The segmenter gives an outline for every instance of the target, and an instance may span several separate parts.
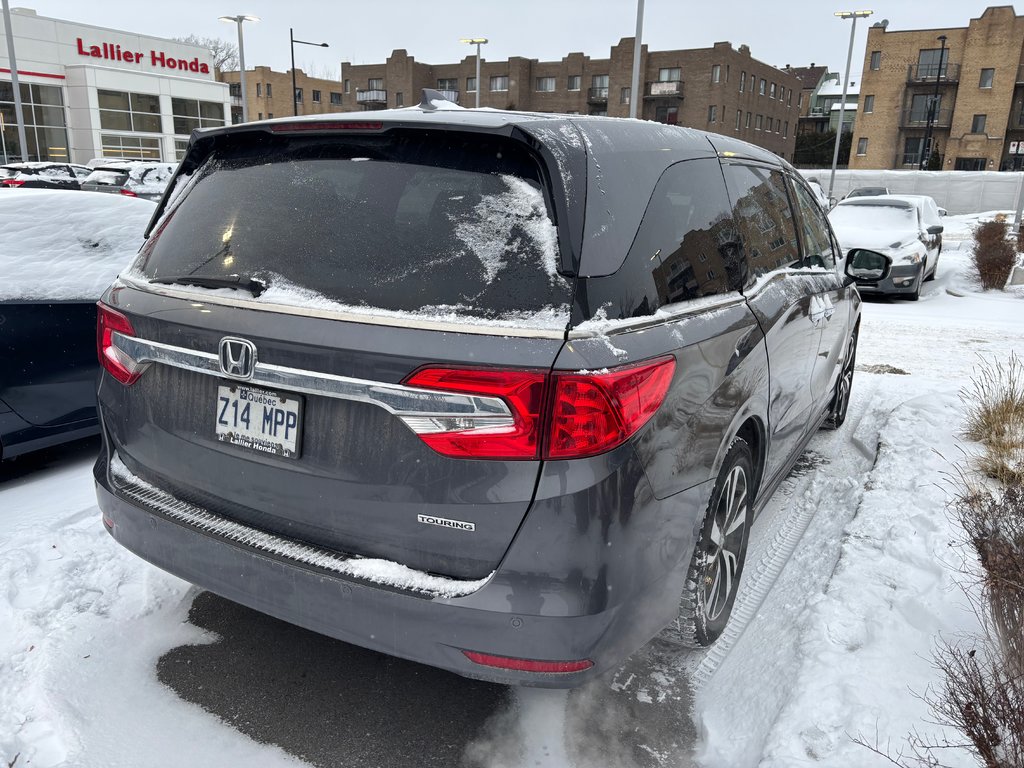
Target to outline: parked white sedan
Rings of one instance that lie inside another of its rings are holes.
[[[916,195],[884,195],[871,197],[846,198],[833,208],[828,217],[845,253],[855,248],[872,250],[889,256],[893,263],[889,277],[877,283],[857,286],[862,294],[893,294],[915,300],[919,298],[922,282],[934,279],[941,250],[943,229],[937,205],[931,197]]]

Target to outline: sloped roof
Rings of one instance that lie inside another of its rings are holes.
[[[817,86],[823,76],[828,72],[828,66],[811,66],[809,67],[790,67],[786,71],[795,76],[800,80],[803,88],[813,88]]]

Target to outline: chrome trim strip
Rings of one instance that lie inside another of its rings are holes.
[[[302,565],[310,566],[432,598],[450,598],[466,596],[482,588],[491,577],[471,581],[439,576],[412,569],[392,561],[348,555],[279,536],[223,517],[201,507],[179,499],[135,476],[115,452],[110,463],[110,478],[112,487],[118,494],[143,507],[157,512],[192,529]]]
[[[594,329],[570,330],[568,334],[568,340],[575,340],[606,337],[652,328],[690,316],[743,304],[747,299],[741,294],[734,292],[696,303],[688,302],[659,309],[656,315],[612,321],[614,326],[605,330]]]
[[[495,420],[512,420],[511,410],[501,398],[469,395],[453,392],[432,390],[309,371],[257,362],[252,377],[241,385],[251,385],[372,404],[400,417],[449,418],[472,420],[475,424],[493,427]],[[224,379],[217,355],[178,347],[114,332],[112,336],[113,345],[140,365],[159,363]]]
[[[122,275],[117,280],[123,285],[152,294],[183,299],[196,303],[230,307],[331,320],[422,330],[430,330],[491,336],[564,340],[565,330],[482,325],[413,317],[399,317],[330,310],[234,298],[220,295],[207,295],[170,286],[154,284]]]

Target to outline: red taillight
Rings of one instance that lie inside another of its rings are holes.
[[[351,121],[325,122],[300,122],[273,124],[269,127],[273,133],[301,132],[332,131],[341,130],[379,130],[383,127],[383,123],[378,121]]]
[[[135,361],[113,344],[113,336],[115,332],[127,336],[135,336],[135,332],[128,318],[100,302],[98,303],[97,342],[97,349],[100,365],[122,384],[131,385],[138,379],[142,372]]]
[[[545,457],[561,459],[585,457],[605,452],[623,443],[640,429],[660,407],[665,397],[674,372],[675,362],[673,357],[665,357],[652,362],[595,373],[554,373],[553,378],[553,394],[549,435],[545,450]]]
[[[120,188],[120,194],[125,196],[132,197],[137,197],[136,193],[126,188]]]
[[[10,178],[0,181],[0,185],[8,187],[20,187],[24,185],[24,180]]]
[[[593,666],[593,662],[589,660],[563,661],[546,661],[497,656],[464,650],[464,655],[476,664],[509,670],[542,673],[571,673],[586,670]]]
[[[414,373],[403,383],[419,388],[454,392],[470,396],[500,398],[507,406],[512,418],[504,423],[489,423],[486,414],[463,418],[453,416],[423,420],[407,419],[406,423],[432,448],[443,455],[459,458],[502,459],[577,458],[595,455],[610,450],[626,441],[647,422],[663,402],[674,372],[674,358],[666,357],[640,364],[598,372],[557,372],[550,374],[525,370],[426,368]],[[541,443],[545,436],[547,441],[541,450]]]
[[[534,459],[539,455],[540,427],[546,377],[542,371],[517,370],[426,368],[416,372],[405,381],[407,385],[421,388],[500,398],[508,405],[514,423],[496,426],[489,425],[482,420],[482,426],[464,429],[457,418],[451,419],[454,429],[450,431],[420,433],[419,437],[440,454],[459,458],[518,459]]]

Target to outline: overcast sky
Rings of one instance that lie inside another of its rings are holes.
[[[11,0],[12,7],[32,7],[41,15],[163,37],[193,34],[236,40],[236,27],[217,21],[219,15],[252,14],[262,21],[245,25],[246,66],[267,65],[282,71],[289,68],[289,26],[297,39],[330,44],[328,50],[296,44],[296,66],[324,77],[329,70],[336,78],[339,62],[382,63],[394,48],[404,48],[419,61],[433,64],[459,61],[472,48],[457,41],[463,37],[487,37],[491,42],[483,47],[483,58],[500,61],[514,55],[554,61],[577,50],[596,58],[607,58],[611,45],[635,33],[636,0],[394,0],[166,0],[157,3],[146,0]],[[828,65],[833,72],[844,68],[851,22],[833,17],[833,11],[872,8],[875,16],[858,21],[851,72],[861,71],[868,25],[887,18],[893,30],[966,26],[971,17],[979,17],[989,3],[973,0],[894,0],[845,6],[814,0],[787,0],[775,3],[732,0],[712,0],[702,3],[673,0],[645,0],[644,41],[651,50],[710,47],[716,40],[749,45],[753,57],[776,66]]]

